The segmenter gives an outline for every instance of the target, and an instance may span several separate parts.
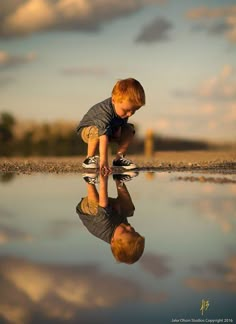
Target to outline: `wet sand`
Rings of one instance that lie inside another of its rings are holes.
[[[236,151],[230,151],[171,151],[169,152],[156,152],[154,156],[149,158],[142,155],[131,155],[126,156],[138,165],[138,170],[143,171],[166,171],[170,172],[175,171],[196,171],[216,173],[232,174],[236,174]],[[21,174],[29,174],[37,172],[48,173],[78,173],[86,171],[82,168],[82,164],[84,157],[81,156],[77,157],[11,157],[13,158],[0,157],[0,172],[5,173],[11,172]],[[118,172],[122,170],[116,168],[113,172]],[[109,157],[110,165],[112,161],[112,156]]]

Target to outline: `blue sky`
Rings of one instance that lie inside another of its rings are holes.
[[[236,29],[236,8],[235,1],[167,0],[128,0],[124,2],[115,0],[2,0],[0,4],[0,111],[9,111],[19,119],[51,121],[56,119],[73,121],[77,124],[86,111],[94,104],[108,97],[115,82],[120,78],[133,77],[139,80],[144,86],[147,97],[147,104],[132,119],[138,126],[141,134],[148,128],[153,128],[156,133],[172,136],[199,138],[214,140],[234,140],[236,133],[236,66],[235,61]]]

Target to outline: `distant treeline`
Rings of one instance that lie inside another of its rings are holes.
[[[10,113],[0,113],[0,156],[56,156],[86,155],[87,146],[75,132],[76,125],[68,122],[62,121],[50,123],[38,123],[34,122],[28,123],[18,122]],[[154,151],[167,150],[205,150],[211,148],[208,143],[201,141],[196,141],[184,139],[166,138],[156,134],[154,129],[153,141]],[[141,138],[136,131],[137,137],[136,135],[132,145],[129,150],[130,153],[135,154],[143,154],[144,150],[144,144],[145,138]],[[116,146],[113,143],[110,150],[114,153]]]

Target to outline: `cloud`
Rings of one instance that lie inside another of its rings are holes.
[[[0,88],[2,88],[9,85],[10,84],[16,80],[12,77],[8,76],[0,76]]]
[[[189,101],[185,99],[187,97],[181,97],[183,100],[174,101],[171,106],[166,106],[165,109],[152,119],[148,117],[145,123],[145,128],[142,124],[142,120],[137,120],[140,124],[140,132],[145,133],[147,128],[154,129],[156,134],[169,137],[186,138],[186,136],[189,138],[201,140],[209,140],[213,143],[218,141],[222,142],[223,141],[233,142],[236,135],[235,120],[236,122],[236,100],[222,100],[203,98],[199,96],[199,95],[192,91],[191,96],[193,100]]]
[[[32,236],[29,234],[14,228],[4,225],[0,225],[0,245],[3,244],[14,241],[30,241],[32,240]]]
[[[1,17],[0,30],[0,37],[20,37],[43,31],[58,30],[72,30],[97,31],[105,23],[124,16],[132,14],[151,4],[161,3],[165,1],[157,0],[129,0],[125,1],[113,0],[59,0],[2,0],[0,6]]]
[[[171,271],[168,265],[167,266],[168,259],[167,257],[159,255],[157,255],[149,253],[150,254],[145,254],[142,258],[140,262],[141,267],[145,270],[153,275],[158,278],[161,278],[167,276],[171,273]]]
[[[71,322],[76,323],[80,322],[85,323],[100,323],[96,320],[96,316],[100,310],[118,306],[130,302],[138,302],[153,303],[162,302],[167,299],[167,295],[163,292],[155,293],[151,293],[143,287],[137,282],[100,271],[96,265],[80,265],[42,264],[17,258],[8,257],[4,258],[0,258],[0,282],[1,286],[0,295],[0,317],[14,324],[46,323],[50,322],[66,323]],[[105,320],[101,323],[110,323],[110,321]]]
[[[109,74],[107,70],[105,68],[101,67],[95,67],[97,66],[92,67],[86,66],[88,67],[69,67],[62,69],[62,74],[66,76],[88,76],[101,77],[105,76]]]
[[[15,215],[11,212],[4,208],[5,207],[0,206],[0,219],[2,218],[9,219],[13,217],[15,217]]]
[[[135,41],[139,43],[141,42],[146,43],[152,43],[157,42],[166,41],[170,39],[169,32],[173,29],[173,25],[170,21],[163,17],[156,17],[153,21],[146,25],[137,37]]]
[[[196,202],[194,207],[195,207],[198,213],[198,214],[202,215],[208,220],[213,223],[217,224],[221,229],[223,233],[228,234],[226,233],[234,232],[236,228],[235,223],[234,216],[234,211],[236,207],[236,203],[229,198],[229,199],[225,198],[221,200],[222,199],[218,199],[216,200],[205,197],[204,199],[198,200]],[[210,124],[209,127],[211,126]]]
[[[203,267],[199,269],[201,274],[203,274],[203,277],[192,277],[185,280],[185,285],[195,290],[200,292],[212,290],[223,291],[236,292],[236,255],[233,255],[226,260],[224,264],[215,262],[214,263],[210,263]]]
[[[27,64],[30,63],[36,59],[36,54],[32,52],[29,53],[24,55],[14,55],[10,54],[5,51],[0,50],[0,70],[2,67],[2,69],[15,67],[23,64]]]
[[[199,95],[203,97],[208,97],[220,99],[232,99],[236,98],[236,83],[235,72],[232,67],[233,66],[227,65],[225,65],[217,76],[215,76],[203,82],[200,86],[198,90]]]
[[[226,22],[222,21],[210,22],[209,21],[205,23],[203,22],[194,24],[191,29],[194,32],[204,32],[206,31],[209,35],[216,36],[222,35],[226,34],[226,32],[230,31],[230,27]]]
[[[79,228],[83,228],[81,227],[80,226],[80,222],[79,225],[75,221],[66,219],[62,219],[60,220],[56,220],[50,223],[47,232],[50,236],[51,237],[49,238],[54,237],[57,239],[68,234],[72,231],[74,230],[78,231]]]
[[[230,105],[229,104],[229,109],[227,110],[223,116],[223,121],[228,122],[234,122],[235,124],[236,120],[236,102],[235,102]]]
[[[205,6],[200,7],[189,10],[186,15],[189,20],[200,22],[195,25],[193,29],[195,31],[202,31],[204,30],[213,35],[224,35],[231,43],[236,43],[236,6],[234,5],[225,6],[213,8],[209,8]]]
[[[185,90],[176,90],[172,93],[176,96],[186,98],[191,98],[195,97],[197,99],[204,99],[219,100],[230,101],[236,99],[236,76],[235,69],[230,65],[226,63],[221,70],[218,75],[213,76],[201,82],[195,89]]]
[[[224,276],[228,271],[228,269],[226,265],[219,262],[211,261],[212,262],[208,262],[205,266],[201,266],[197,265],[192,267],[193,271],[197,273],[203,275],[217,276]]]

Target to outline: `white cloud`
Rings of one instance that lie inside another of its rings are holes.
[[[206,80],[200,85],[198,90],[197,91],[200,97],[211,98],[221,99],[225,99],[227,100],[236,98],[236,77],[235,72],[232,67],[233,66],[227,65],[225,65],[222,69],[219,74],[213,77]]]
[[[219,35],[223,33],[227,39],[231,42],[236,43],[236,5],[229,5],[225,6],[213,8],[209,8],[205,6],[200,7],[189,10],[186,15],[190,20],[200,22],[201,24],[197,30],[203,30],[205,29],[208,33],[213,34],[219,34]]]
[[[171,269],[168,264],[169,258],[166,256],[153,254],[151,253],[146,253],[143,257],[140,262],[141,267],[146,271],[148,272],[157,278],[160,278],[168,276],[172,272]]]
[[[183,97],[188,98],[194,97],[198,99],[203,98],[201,99],[206,99],[228,101],[235,100],[236,96],[236,75],[235,70],[230,64],[225,64],[221,70],[218,75],[213,76],[203,81],[192,90],[179,90],[174,91],[175,95],[179,97]]]
[[[191,288],[196,291],[201,292],[212,290],[232,292],[236,293],[236,256],[233,255],[227,259],[223,264],[222,262],[216,263],[208,264],[200,268],[200,270],[206,277],[191,277],[185,280],[186,286]]]
[[[91,323],[95,322],[96,318],[88,320],[97,310],[112,307],[116,307],[121,304],[128,302],[139,302],[154,303],[163,302],[167,299],[167,295],[162,292],[152,292],[142,287],[138,282],[100,271],[96,265],[79,265],[41,264],[17,258],[0,258],[0,279],[1,283],[0,302],[0,317],[14,324],[24,323],[25,324],[31,323],[32,316],[36,313],[40,315],[40,323],[46,323],[49,321],[73,321],[73,323]],[[39,323],[36,318],[34,323]],[[83,321],[83,315],[87,321]]]
[[[29,234],[24,232],[5,225],[0,225],[0,245],[3,244],[14,241],[30,241],[32,240],[32,236]]]
[[[27,2],[22,4],[17,10],[7,17],[6,17],[5,21],[3,25],[3,30],[7,34],[11,34],[15,32],[22,34],[27,34],[29,30],[32,32],[34,32],[43,28],[49,28],[55,21],[55,14],[49,4],[44,0],[31,0]]]
[[[13,55],[5,51],[1,50],[0,51],[0,68],[9,68],[15,66],[13,67],[20,65],[29,63],[35,60],[36,58],[36,54],[33,52],[28,53],[24,55]]]
[[[229,105],[228,109],[223,116],[223,120],[226,122],[234,122],[235,124],[236,120],[236,103],[233,103]]]
[[[0,36],[4,37],[21,36],[28,35],[37,32],[51,30],[85,30],[89,31],[94,30],[98,30],[100,26],[107,22],[120,17],[134,13],[146,6],[151,4],[165,2],[160,0],[129,0],[125,1],[113,0],[60,0],[56,1],[52,0],[3,0],[3,2],[0,6],[0,13],[2,8],[0,28]]]

